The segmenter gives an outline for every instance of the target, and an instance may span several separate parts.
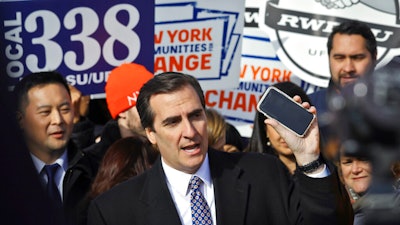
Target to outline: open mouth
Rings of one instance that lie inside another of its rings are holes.
[[[189,145],[180,149],[184,150],[185,152],[192,153],[198,151],[200,149],[200,145],[198,144],[192,144],[194,145]]]

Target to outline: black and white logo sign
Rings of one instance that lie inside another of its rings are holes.
[[[327,38],[331,32],[333,27],[346,20],[358,20],[366,22],[371,28],[376,37],[378,44],[378,63],[377,68],[383,66],[387,63],[395,56],[400,55],[400,16],[400,0],[388,0],[384,1],[366,0],[264,0],[260,8],[259,27],[267,33],[271,40],[279,58],[293,73],[309,83],[319,86],[326,87],[330,77],[326,44]]]

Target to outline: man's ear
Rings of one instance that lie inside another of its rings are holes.
[[[145,128],[146,135],[150,142],[154,145],[158,144],[157,143],[155,135],[155,131],[154,131],[150,128]]]

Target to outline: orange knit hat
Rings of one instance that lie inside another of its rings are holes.
[[[125,63],[113,69],[110,73],[107,82],[105,86],[106,100],[110,114],[115,119],[118,115],[120,113],[136,105],[137,98],[140,90],[144,83],[151,79],[154,75],[146,69],[143,65],[132,63]]]

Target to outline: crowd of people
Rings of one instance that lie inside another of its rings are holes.
[[[348,90],[365,78],[373,77],[377,58],[377,47],[375,37],[367,25],[358,21],[346,21],[333,29],[327,44],[331,77],[329,87],[308,96],[303,89],[291,82],[281,82],[273,85],[316,116],[305,136],[299,137],[275,120],[257,112],[254,119],[253,132],[248,142],[244,142],[238,131],[215,110],[206,107],[203,91],[194,76],[176,72],[165,72],[155,76],[143,66],[135,63],[126,63],[112,69],[105,87],[107,109],[111,118],[104,124],[96,124],[88,115],[90,98],[68,84],[63,76],[55,71],[38,72],[27,75],[18,83],[11,95],[2,95],[2,103],[15,110],[4,114],[13,138],[3,135],[5,146],[19,149],[8,156],[11,161],[2,163],[6,175],[24,175],[21,183],[13,179],[6,179],[11,186],[22,184],[24,188],[15,189],[20,197],[3,195],[8,208],[3,212],[9,224],[113,225],[136,224],[305,224],[309,225],[316,224],[371,224],[365,214],[372,203],[368,196],[373,186],[373,179],[382,174],[375,173],[377,165],[370,154],[361,154],[359,135],[348,136],[334,120],[343,110],[333,103],[340,98],[346,103]],[[390,208],[396,212],[400,210],[399,158],[395,158],[386,166],[393,179],[390,187],[393,192],[393,205],[399,208]],[[14,173],[10,166],[13,161],[25,165]],[[27,216],[19,219],[14,210],[21,209]],[[10,98],[15,105],[9,105]],[[38,207],[46,211],[39,212]]]

